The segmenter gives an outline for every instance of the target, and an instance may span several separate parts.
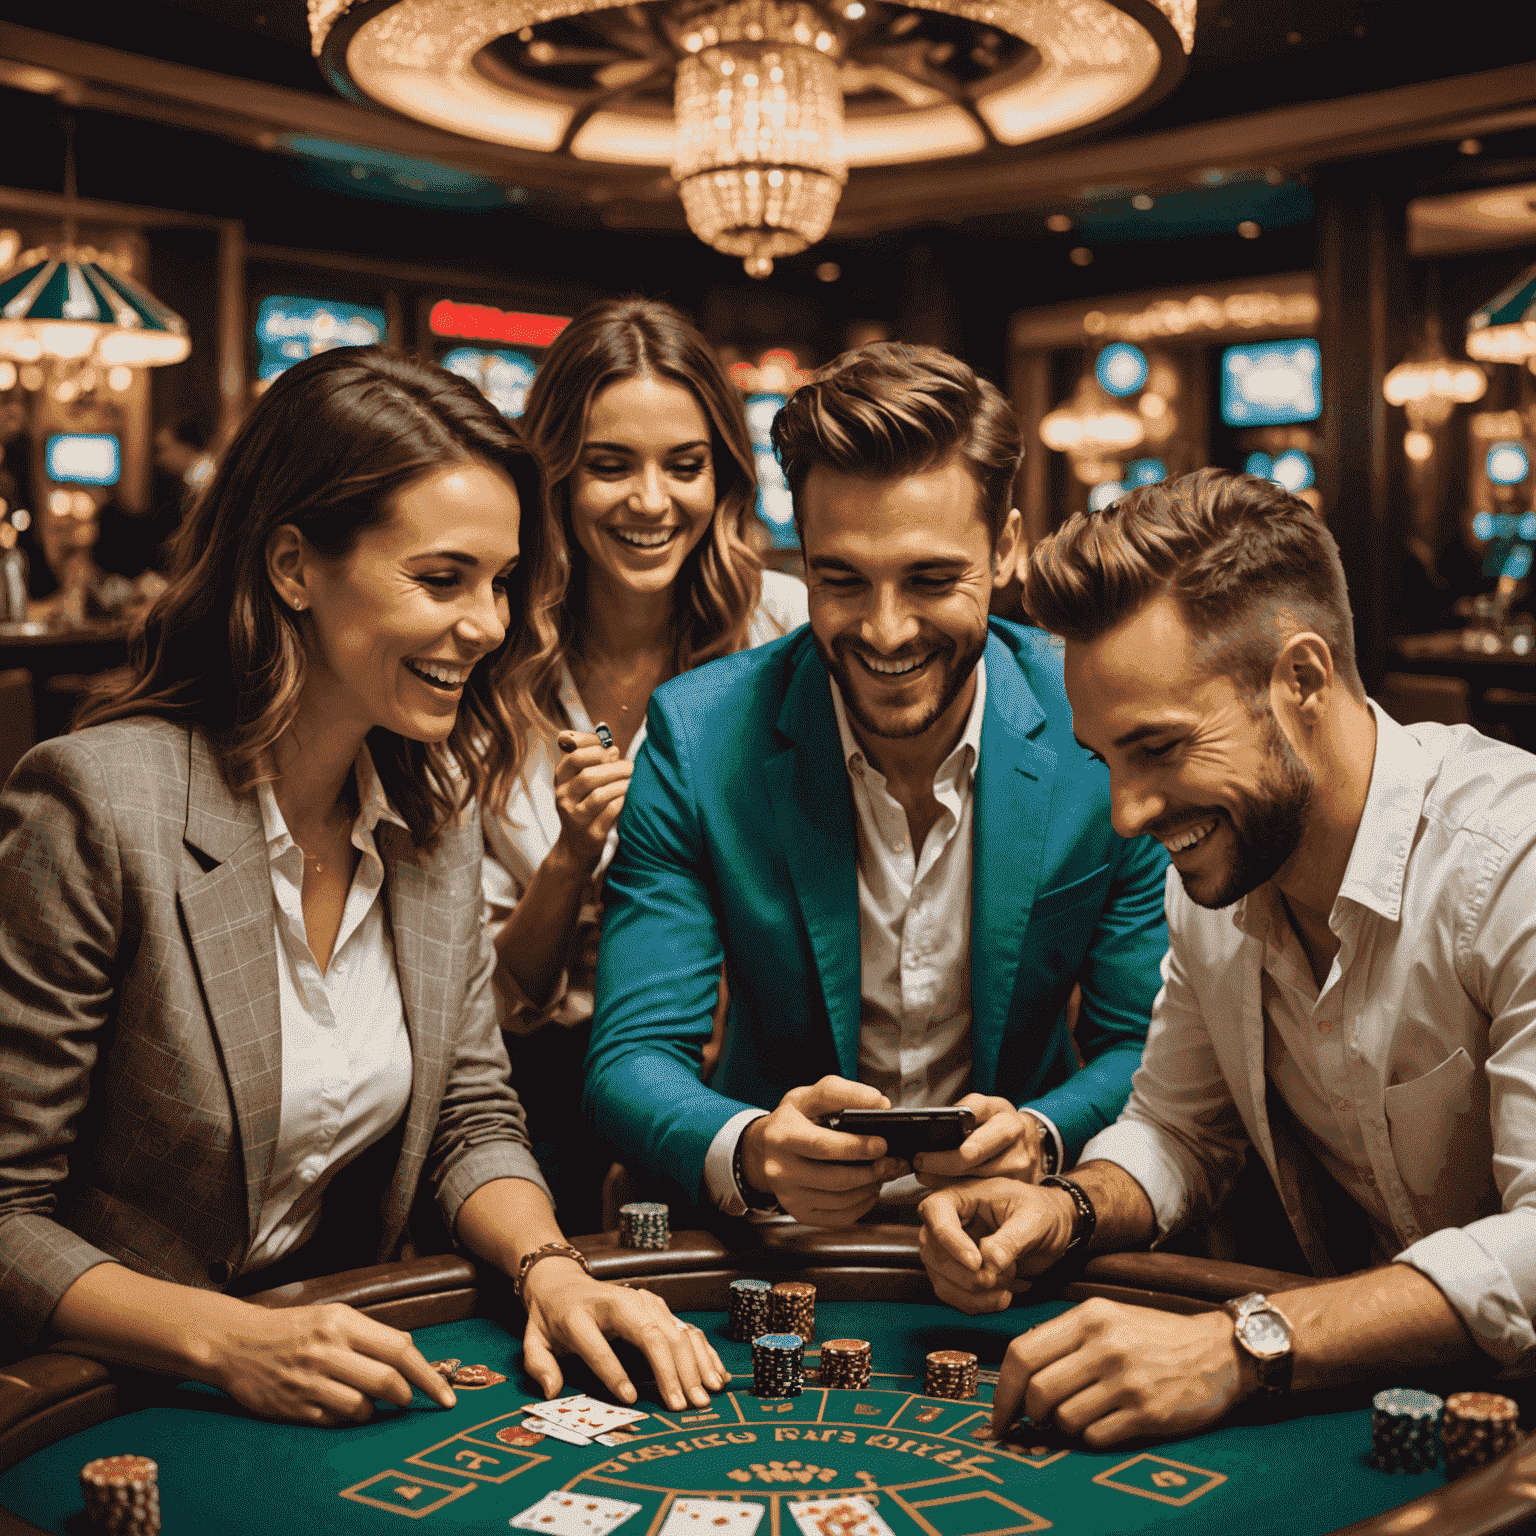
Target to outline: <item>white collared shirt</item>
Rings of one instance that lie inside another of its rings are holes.
[[[936,770],[932,788],[941,810],[918,855],[913,853],[906,813],[853,735],[836,682],[829,678],[844,763],[849,776],[855,810],[861,982],[859,1081],[875,1086],[897,1108],[952,1105],[969,1090],[972,1063],[970,963],[974,787],[987,694],[985,660],[977,663],[975,696],[959,741]],[[727,1214],[741,1214],[746,1205],[734,1177],[734,1155],[741,1133],[763,1110],[739,1111],[716,1135],[705,1158],[705,1187]],[[886,1184],[881,1198],[899,1203],[923,1198],[929,1190],[910,1176]],[[1060,1134],[1044,1115],[1037,1115],[1055,1141],[1060,1167]]]
[[[365,745],[353,766],[360,805],[350,839],[360,856],[329,965],[322,974],[307,941],[302,909],[303,853],[289,833],[270,782],[258,784],[258,797],[270,859],[282,1033],[280,1126],[254,1241],[242,1269],[262,1269],[309,1239],[319,1223],[323,1195],[331,1177],[390,1130],[408,1106],[413,1064],[390,932],[381,898],[384,869],[373,835],[380,820],[406,826],[389,804]]]
[[[506,923],[561,834],[553,779],[560,755],[554,743],[538,731],[529,732],[523,770],[502,814],[484,816],[486,851],[481,877],[493,935]],[[527,1034],[549,1023],[568,1027],[586,1023],[593,1014],[602,879],[618,845],[616,829],[609,837],[582,902],[565,969],[548,1003],[539,1009],[516,997],[503,971],[500,976],[497,996],[500,1027],[515,1034]],[[748,626],[747,648],[754,648],[789,633],[807,621],[807,592],[803,582],[787,574],[764,571],[760,601]],[[593,724],[568,666],[562,661],[558,699],[571,728],[590,733]],[[643,719],[624,754],[633,763],[647,735]]]
[[[1147,1193],[1164,1236],[1219,1201],[1251,1141],[1265,1158],[1308,1259],[1324,1274],[1329,1264],[1304,1185],[1264,1107],[1267,1084],[1283,1095],[1308,1142],[1375,1223],[1378,1243],[1434,1281],[1485,1351],[1506,1363],[1536,1357],[1536,837],[1536,757],[1459,727],[1396,724],[1373,704],[1378,740],[1367,799],[1329,925],[1341,946],[1321,989],[1279,929],[1289,927],[1264,888],[1222,912],[1197,908],[1170,869],[1166,900],[1171,942],[1141,1066],[1122,1117],[1088,1143],[1082,1161],[1104,1158],[1125,1168]]]

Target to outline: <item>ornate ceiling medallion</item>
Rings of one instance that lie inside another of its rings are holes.
[[[825,235],[849,170],[1008,150],[1100,123],[1149,105],[1177,83],[1193,38],[1196,0],[917,0],[912,6],[877,0],[666,0],[616,5],[606,0],[309,0],[313,46],[332,84],[349,97],[474,138],[599,169],[669,167],[678,183],[691,228],[718,249],[743,256],[755,273]]]

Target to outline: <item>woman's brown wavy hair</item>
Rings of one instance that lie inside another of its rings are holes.
[[[563,725],[558,699],[561,663],[573,648],[585,596],[585,557],[571,523],[571,486],[580,462],[592,400],[607,386],[630,378],[655,377],[678,383],[691,393],[711,423],[716,502],[711,527],[687,557],[676,582],[674,664],[678,673],[743,648],[761,593],[761,562],[742,537],[742,521],[754,504],[757,486],[753,449],[740,399],[707,343],[682,314],[660,301],[631,298],[601,302],[582,313],[562,332],[547,355],[530,390],[522,424],[548,472],[550,519],[568,571],[567,586],[555,617],[553,637],[528,661],[521,681],[541,712],[543,728],[552,732]]]
[[[558,553],[550,544],[542,467],[521,436],[471,384],[445,371],[370,347],[336,349],[305,360],[281,375],[253,407],[176,536],[170,586],[151,608],[131,648],[131,679],[90,697],[74,722],[75,729],[142,714],[194,724],[206,731],[231,790],[243,793],[267,773],[267,754],[294,718],[307,669],[299,617],[280,600],[269,579],[265,548],[275,529],[290,524],[325,558],[345,558],[364,531],[387,523],[399,490],[439,466],[478,459],[507,474],[521,503],[520,556],[508,593],[511,620],[503,643],[470,673],[450,736],[430,745],[375,727],[367,739],[381,782],[418,846],[428,847],[471,797],[503,804],[518,773],[536,706],[516,680],[528,659],[554,643],[553,606],[559,600]]]

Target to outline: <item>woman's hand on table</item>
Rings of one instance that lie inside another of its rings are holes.
[[[600,860],[606,841],[622,810],[634,765],[614,747],[604,748],[595,733],[566,730],[559,733],[560,758],[554,776],[554,792],[561,830],[552,854],[584,876],[591,874]]]
[[[677,1318],[663,1300],[652,1293],[592,1279],[573,1261],[552,1256],[529,1270],[522,1295],[529,1316],[523,1343],[523,1365],[548,1399],[558,1395],[564,1380],[556,1355],[578,1354],[619,1401],[633,1404],[638,1394],[608,1341],[618,1337],[640,1348],[647,1359],[663,1402],[674,1411],[709,1406],[709,1392],[722,1390],[731,1378],[702,1330]]]
[[[1066,1250],[1072,1234],[1075,1210],[1069,1195],[1059,1190],[1002,1178],[953,1184],[927,1197],[918,1208],[923,1221],[919,1251],[938,1298],[970,1314],[1004,1311],[1014,1295],[1029,1290],[1032,1277],[1050,1267]]]
[[[414,1386],[444,1409],[455,1405],[455,1392],[416,1349],[410,1334],[383,1324],[350,1307],[336,1303],[274,1310],[232,1301],[216,1330],[205,1333],[200,1353],[208,1363],[200,1378],[221,1388],[244,1408],[268,1417],[328,1425],[363,1422],[372,1416],[376,1400],[407,1407]]]
[[[919,1153],[913,1167],[919,1183],[931,1189],[942,1189],[961,1179],[1007,1178],[1030,1184],[1037,1183],[1043,1171],[1041,1151],[1045,1128],[1043,1122],[1029,1112],[1018,1109],[1006,1098],[970,1093],[958,1101],[957,1107],[972,1109],[978,1126],[956,1151]]]

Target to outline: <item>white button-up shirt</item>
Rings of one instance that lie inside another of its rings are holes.
[[[289,833],[270,783],[260,783],[258,793],[272,878],[282,1040],[280,1122],[274,1158],[245,1272],[264,1268],[309,1239],[319,1223],[323,1195],[331,1177],[389,1131],[407,1108],[411,1088],[412,1060],[390,931],[381,897],[384,869],[373,835],[380,820],[406,825],[389,805],[366,746],[353,766],[360,806],[350,839],[360,856],[329,965],[322,974],[307,941],[302,909],[303,853]]]
[[[1372,705],[1379,732],[1367,800],[1329,925],[1341,944],[1324,986],[1316,989],[1268,887],[1219,912],[1196,907],[1170,869],[1166,900],[1171,942],[1143,1059],[1122,1117],[1087,1144],[1082,1160],[1107,1159],[1126,1169],[1148,1194],[1163,1236],[1215,1205],[1228,1186],[1250,1141],[1265,1159],[1305,1253],[1319,1273],[1331,1273],[1312,1193],[1281,1127],[1264,1110],[1267,1084],[1283,1096],[1306,1140],[1373,1221],[1379,1246],[1432,1279],[1489,1355],[1527,1367],[1536,1358],[1536,811],[1536,757],[1463,728],[1421,723],[1405,730]]]
[[[935,773],[932,789],[941,811],[918,854],[913,851],[906,814],[855,738],[836,682],[828,681],[855,810],[861,987],[859,1080],[877,1088],[897,1108],[948,1106],[968,1092],[972,1065],[970,962],[974,786],[987,694],[985,662],[976,666],[976,692],[961,737]],[[705,1184],[712,1198],[730,1215],[746,1208],[733,1174],[735,1148],[745,1127],[765,1112],[756,1109],[739,1112],[719,1130],[706,1157]],[[929,1191],[911,1176],[887,1183],[881,1196],[897,1202],[923,1198]],[[1056,1145],[1059,1167],[1060,1135],[1043,1114],[1038,1116]]]

